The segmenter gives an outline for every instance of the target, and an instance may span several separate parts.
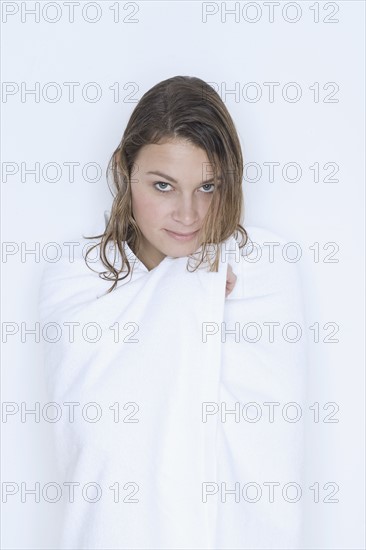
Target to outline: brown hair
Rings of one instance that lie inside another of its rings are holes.
[[[248,237],[246,230],[240,224],[243,208],[242,178],[243,174],[243,159],[239,139],[232,119],[225,105],[215,90],[200,78],[189,76],[175,76],[158,83],[144,94],[132,112],[121,141],[108,163],[107,176],[112,172],[113,191],[114,199],[104,233],[89,237],[83,237],[88,239],[101,238],[101,241],[88,249],[85,260],[93,248],[100,246],[100,259],[107,270],[98,275],[105,280],[114,280],[113,286],[106,292],[111,292],[116,286],[119,280],[126,278],[131,272],[131,266],[123,245],[125,240],[138,258],[140,244],[141,232],[133,216],[131,204],[131,181],[135,159],[140,149],[145,145],[175,139],[183,139],[204,150],[213,169],[213,181],[217,183],[217,176],[222,175],[222,186],[215,185],[211,202],[202,227],[202,244],[201,257],[194,270],[204,261],[208,261],[211,271],[218,271],[219,253],[219,244],[235,234],[235,239],[240,232],[242,238],[239,248],[246,244]],[[119,270],[109,260],[106,253],[108,243],[118,249],[123,262]],[[213,249],[215,258],[211,264],[210,256]],[[126,265],[127,273],[119,278]]]

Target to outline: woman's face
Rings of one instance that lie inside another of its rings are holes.
[[[139,257],[143,264],[150,270],[157,266],[166,256],[175,257],[186,256],[196,251],[201,245],[200,236],[204,218],[211,202],[214,185],[211,181],[213,176],[212,167],[204,150],[182,140],[175,140],[159,144],[149,144],[142,147],[137,156],[131,177],[132,211],[143,237]]]

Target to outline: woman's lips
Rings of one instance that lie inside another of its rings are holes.
[[[186,241],[192,240],[197,234],[199,230],[196,231],[192,233],[183,234],[175,233],[166,229],[165,230],[168,235],[176,240],[185,242]]]

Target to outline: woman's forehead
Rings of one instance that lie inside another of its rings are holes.
[[[206,175],[210,172],[213,177],[215,165],[210,161],[206,150],[198,146],[182,140],[180,141],[167,141],[163,143],[155,144],[146,144],[141,148],[136,156],[134,164],[143,172],[153,171],[160,172],[170,175],[173,179],[177,179],[173,173],[175,169],[182,173],[195,173],[199,172]],[[216,171],[220,173],[220,163],[216,155],[212,155],[217,166]]]

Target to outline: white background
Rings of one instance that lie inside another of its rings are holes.
[[[247,13],[247,19],[255,19],[255,6],[260,17],[256,23],[245,21],[245,2],[238,2],[238,15],[225,15],[220,3],[210,3],[209,9],[218,11],[203,22],[204,5],[200,2],[120,2],[119,22],[113,22],[112,2],[98,2],[101,18],[94,24],[82,18],[83,1],[75,9],[75,22],[69,23],[69,12],[63,2],[58,2],[60,19],[56,24],[45,21],[54,18],[57,10],[53,7],[36,24],[34,15],[22,14],[22,4],[31,10],[35,2],[2,2],[2,242],[15,244],[19,251],[2,258],[2,322],[26,323],[31,328],[38,319],[37,305],[40,276],[46,261],[31,254],[21,258],[21,246],[32,249],[50,242],[61,243],[103,230],[103,212],[110,207],[112,198],[104,176],[108,160],[118,144],[132,110],[143,93],[160,81],[176,75],[197,76],[216,87],[234,119],[242,145],[245,163],[257,163],[263,171],[260,179],[254,183],[252,169],[243,183],[245,200],[244,225],[262,226],[300,244],[303,253],[299,263],[304,293],[307,327],[320,323],[322,341],[309,344],[309,404],[334,402],[339,404],[338,423],[309,422],[307,446],[307,484],[333,482],[339,484],[338,503],[313,503],[306,508],[306,533],[304,549],[364,549],[364,286],[364,45],[365,4],[361,1],[328,2],[298,2],[283,13],[284,1],[274,9],[274,21],[269,23],[269,7],[258,1]],[[19,415],[2,423],[2,481],[49,482],[52,478],[53,451],[50,442],[52,424],[19,421]],[[40,345],[30,337],[22,343],[19,333],[2,345],[2,401],[25,402],[29,405],[47,402]],[[58,505],[22,503],[18,494],[2,505],[3,521],[2,548],[53,548],[60,516]],[[63,170],[59,182],[39,181],[29,174],[21,181],[21,162],[28,168],[56,161]],[[20,90],[22,81],[31,90],[39,82],[41,94],[38,103],[32,94],[4,95],[4,83],[16,83]],[[103,168],[98,182],[85,182],[80,168],[91,161]],[[298,182],[284,181],[281,168],[291,161],[301,166],[302,175]],[[81,89],[88,83],[97,82],[103,94],[98,102],[83,99]],[[62,93],[59,101],[49,102],[41,91],[48,82],[57,82]],[[338,343],[323,343],[324,337],[331,332],[322,328],[328,321],[339,324]],[[339,246],[335,264],[323,261],[332,248],[322,249],[329,242]],[[287,100],[282,95],[285,85],[295,81],[303,94],[293,103],[294,88],[289,88]],[[332,170],[323,168],[328,161],[339,165],[335,183],[323,180]],[[70,183],[65,162],[79,162],[74,181]],[[65,82],[78,82],[74,103],[70,103]],[[6,161],[18,164],[17,174],[3,178]],[[254,81],[263,95],[255,102],[249,100],[256,93],[252,86],[245,95],[245,85]],[[272,182],[264,162],[280,162]],[[337,102],[325,101],[334,88],[326,83],[336,83],[340,90],[332,96]],[[310,247],[319,242],[320,260],[316,263]],[[316,182],[310,166],[320,163],[320,180]],[[115,103],[111,86],[119,82],[120,100]],[[11,4],[20,10],[6,19],[4,10]],[[276,82],[273,101],[269,101],[269,82]],[[85,16],[94,19],[97,10],[90,6]],[[314,101],[314,83],[319,85],[319,99]],[[298,22],[285,21],[295,17],[297,9],[300,16]],[[234,9],[235,2],[227,2],[226,9]],[[319,22],[314,22],[315,10],[319,9]],[[327,16],[339,22],[324,22]]]

